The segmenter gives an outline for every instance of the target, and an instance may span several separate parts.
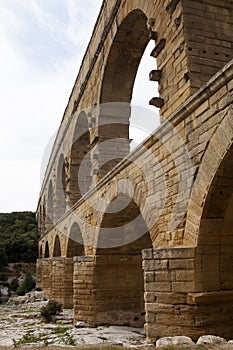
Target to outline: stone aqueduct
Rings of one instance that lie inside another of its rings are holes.
[[[40,234],[37,268],[37,284],[42,287],[45,296],[60,301],[66,307],[74,308],[74,321],[84,321],[93,325],[110,324],[145,326],[148,341],[153,341],[159,337],[171,335],[187,335],[195,339],[206,332],[232,338],[233,326],[233,69],[233,0],[104,0],[61,124],[43,182],[37,212]],[[152,96],[150,103],[160,108],[161,126],[130,154],[128,129],[132,91],[139,63],[149,40],[154,40],[155,46],[151,54],[157,61],[157,68],[150,73],[150,79],[159,83],[159,96]]]

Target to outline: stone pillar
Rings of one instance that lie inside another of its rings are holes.
[[[83,256],[81,257],[74,257],[74,264],[73,285],[74,291],[73,295],[74,301],[74,324],[78,321],[82,321],[94,325],[95,323],[95,313],[96,303],[94,293],[94,285],[95,263],[95,256]]]
[[[103,255],[80,257],[75,257],[74,270],[74,318],[75,322],[82,321],[89,323],[95,326],[103,324],[138,326],[143,326],[145,317],[144,316],[145,310],[143,296],[144,292],[143,281],[143,275],[141,267],[141,254],[139,255]]]
[[[37,259],[36,266],[36,288],[38,289],[42,289],[42,259]]]
[[[52,264],[52,259],[48,258],[43,258],[42,260],[41,258],[42,270],[42,279],[41,277],[42,285],[43,297],[47,299],[51,299],[52,297],[52,286],[51,282]]]
[[[146,322],[145,327],[148,341],[154,342],[157,338],[168,336],[183,335],[195,337],[195,307],[187,304],[188,292],[195,292],[195,281],[194,268],[195,248],[167,248],[165,249],[147,249],[143,251],[143,264],[144,274],[145,296]]]
[[[52,259],[52,276],[51,280],[52,284],[52,299],[60,302],[63,306],[63,308],[72,308],[73,306],[73,258],[57,257]]]
[[[137,327],[142,327],[145,321],[144,294],[143,277],[143,273],[141,265],[142,258],[141,254],[135,255],[96,255],[95,285],[96,287],[95,294],[96,304],[96,324],[125,325]]]
[[[195,341],[200,336],[204,334],[213,334],[231,339],[233,330],[233,290],[220,290],[206,289],[206,291],[200,290],[199,276],[200,274],[200,255],[197,248],[180,248],[152,249],[147,249],[143,251],[143,257],[144,279],[145,291],[146,323],[145,327],[148,341],[154,342],[157,338],[168,336],[183,335],[191,337]]]

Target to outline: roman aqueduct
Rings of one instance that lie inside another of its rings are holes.
[[[233,325],[233,79],[233,1],[228,0],[104,0],[95,27],[69,100],[53,147],[41,190],[37,213],[40,233],[39,256],[37,263],[37,282],[46,297],[60,301],[64,307],[74,308],[74,322],[84,321],[92,325],[109,324],[145,326],[148,342],[162,336],[187,335],[195,339],[202,334],[216,334],[227,338],[232,337]],[[130,105],[135,78],[145,48],[150,40],[154,41],[154,48],[151,54],[155,61],[155,68],[150,74],[150,80],[159,82],[159,96],[151,96],[150,104],[159,109],[161,125],[130,154],[129,145]]]

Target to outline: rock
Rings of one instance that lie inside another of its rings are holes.
[[[213,345],[218,344],[218,345],[222,344],[226,344],[228,342],[225,339],[218,336],[210,335],[206,335],[199,337],[199,338],[196,344],[199,345],[211,344]]]
[[[87,323],[82,321],[78,321],[75,326],[77,328],[93,328],[93,326]]]
[[[42,293],[42,292],[37,291],[33,291],[28,293],[23,296],[19,296],[15,295],[10,297],[7,303],[8,304],[15,304],[17,305],[27,303],[32,303],[36,301],[39,301],[44,300]]]
[[[156,341],[156,347],[166,346],[173,345],[195,345],[191,338],[184,336],[176,336],[172,337],[167,337],[161,338]]]

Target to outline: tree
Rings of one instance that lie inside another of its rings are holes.
[[[35,213],[31,212],[15,212],[11,213],[0,213],[0,243],[1,241],[0,250],[0,266],[5,266],[9,262],[35,262],[37,258],[38,254],[38,246],[37,242],[39,237],[38,233],[36,220]]]

